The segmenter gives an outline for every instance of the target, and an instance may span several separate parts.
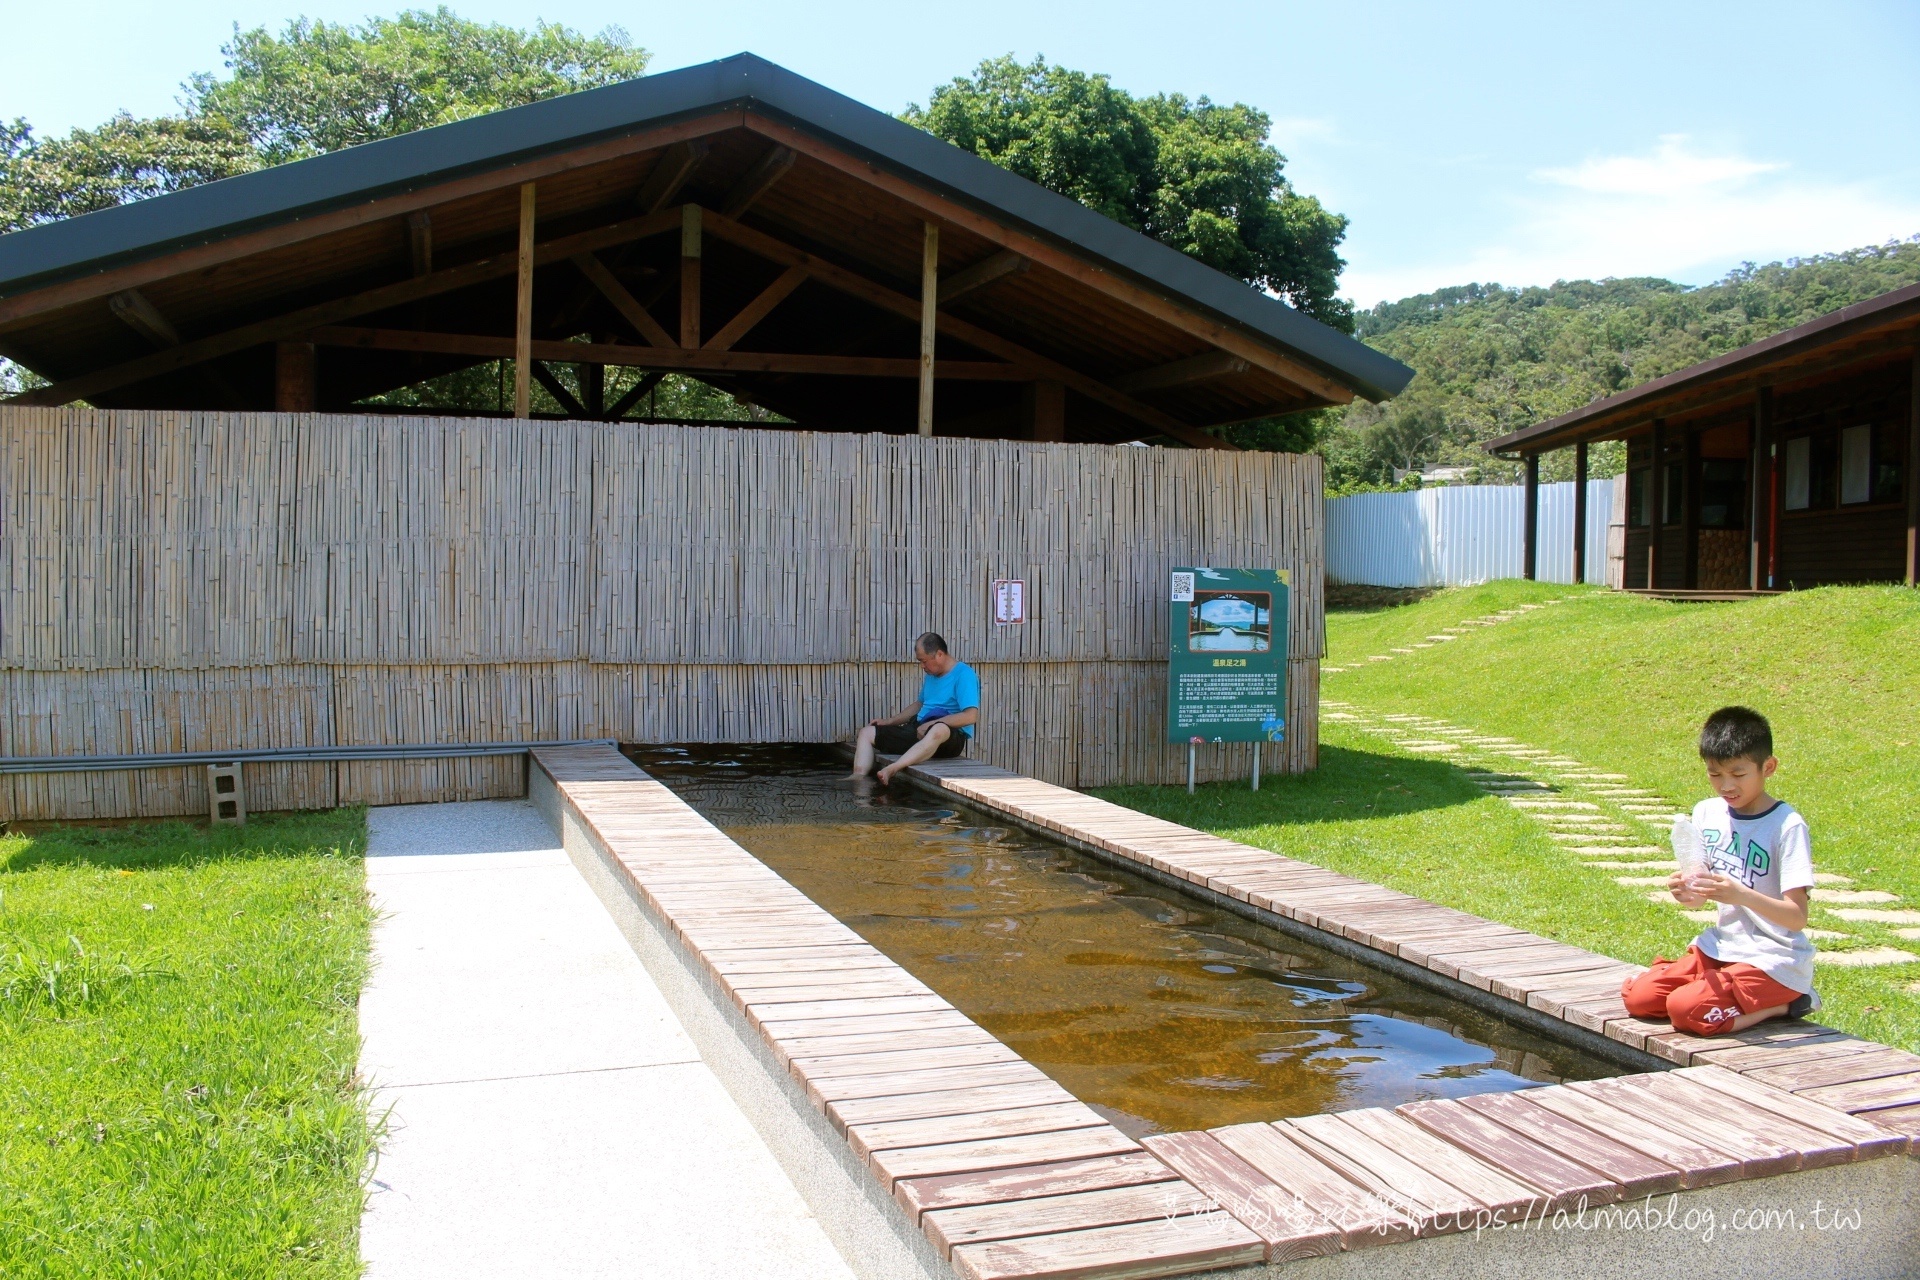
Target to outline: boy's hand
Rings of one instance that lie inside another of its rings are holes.
[[[1667,882],[1668,889],[1677,902],[1684,906],[1693,907],[1705,901],[1705,896],[1697,888],[1694,882],[1697,878],[1688,876],[1685,872],[1677,870],[1669,875]]]
[[[1739,881],[1722,873],[1710,871],[1703,871],[1691,877],[1691,889],[1697,900],[1731,901],[1745,886]]]

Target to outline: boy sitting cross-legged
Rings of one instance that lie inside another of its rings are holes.
[[[1642,1019],[1669,1019],[1676,1029],[1702,1035],[1728,1034],[1777,1016],[1799,1016],[1819,1006],[1813,991],[1813,944],[1806,933],[1809,889],[1814,882],[1808,825],[1793,808],[1767,794],[1767,782],[1777,769],[1769,723],[1757,713],[1737,705],[1714,712],[1702,730],[1699,749],[1718,797],[1698,803],[1691,816],[1703,847],[1705,870],[1677,870],[1667,885],[1680,904],[1718,903],[1718,921],[1696,938],[1680,961],[1657,960],[1647,972],[1623,984],[1622,996],[1629,1014]]]

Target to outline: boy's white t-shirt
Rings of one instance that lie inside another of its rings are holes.
[[[1725,800],[1718,797],[1700,802],[1692,813],[1710,870],[1724,874],[1761,893],[1778,898],[1788,890],[1814,885],[1809,826],[1793,807],[1780,801],[1758,816],[1735,815]],[[1814,946],[1804,930],[1788,930],[1736,905],[1720,904],[1718,922],[1700,934],[1694,943],[1706,955],[1721,962],[1750,964],[1784,986],[1801,993],[1812,993]]]

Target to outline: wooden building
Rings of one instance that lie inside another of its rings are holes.
[[[1184,562],[1292,569],[1289,743],[1279,768],[1314,763],[1323,558],[1319,460],[1233,451],[1205,428],[1279,412],[1394,394],[1412,372],[1242,283],[907,125],[746,55],[442,127],[0,237],[0,351],[50,381],[0,406],[0,753],[49,755],[614,736],[633,741],[828,740],[912,689],[911,637],[934,627],[980,668],[991,707],[976,750],[985,759],[1070,784],[1178,779],[1186,753],[1163,743],[1166,570]],[[281,765],[249,771],[250,808],[512,793],[517,763],[461,761]],[[164,772],[14,776],[0,792],[7,816],[204,811],[196,777]],[[689,374],[792,421],[775,429],[663,425],[639,417],[648,377]],[[499,359],[513,362],[512,395],[499,414],[396,407],[370,398]],[[986,604],[994,578],[1029,582],[1029,623],[996,628]],[[1245,767],[1222,750],[1201,762],[1216,777]],[[566,412],[532,419],[536,383]]]
[[[1526,461],[1526,577],[1535,576],[1539,455],[1549,450],[1574,447],[1577,476],[1584,481],[1589,443],[1622,439],[1627,447],[1625,588],[1662,593],[1740,594],[1842,583],[1916,582],[1920,546],[1920,286],[1911,286],[1855,305],[1487,444],[1490,452]],[[1575,582],[1583,580],[1585,511],[1575,514]]]

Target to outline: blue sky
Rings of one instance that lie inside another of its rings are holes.
[[[1911,0],[1779,4],[1657,3],[1563,4],[1221,3],[1202,5],[977,0],[962,6],[823,0],[795,3],[616,4],[603,0],[466,0],[453,6],[468,17],[527,25],[539,17],[592,31],[617,23],[653,53],[656,72],[749,49],[876,107],[894,111],[986,57],[1008,52],[1110,73],[1121,87],[1247,101],[1269,112],[1293,182],[1351,218],[1343,291],[1363,304],[1472,280],[1531,285],[1565,277],[1654,274],[1702,284],[1740,262],[1836,250],[1920,233],[1920,6]],[[70,0],[10,8],[0,52],[0,117],[26,116],[43,134],[98,122],[118,108],[145,115],[172,109],[179,83],[196,70],[214,69],[233,24],[279,26],[296,14],[352,21],[390,7],[333,0]]]

